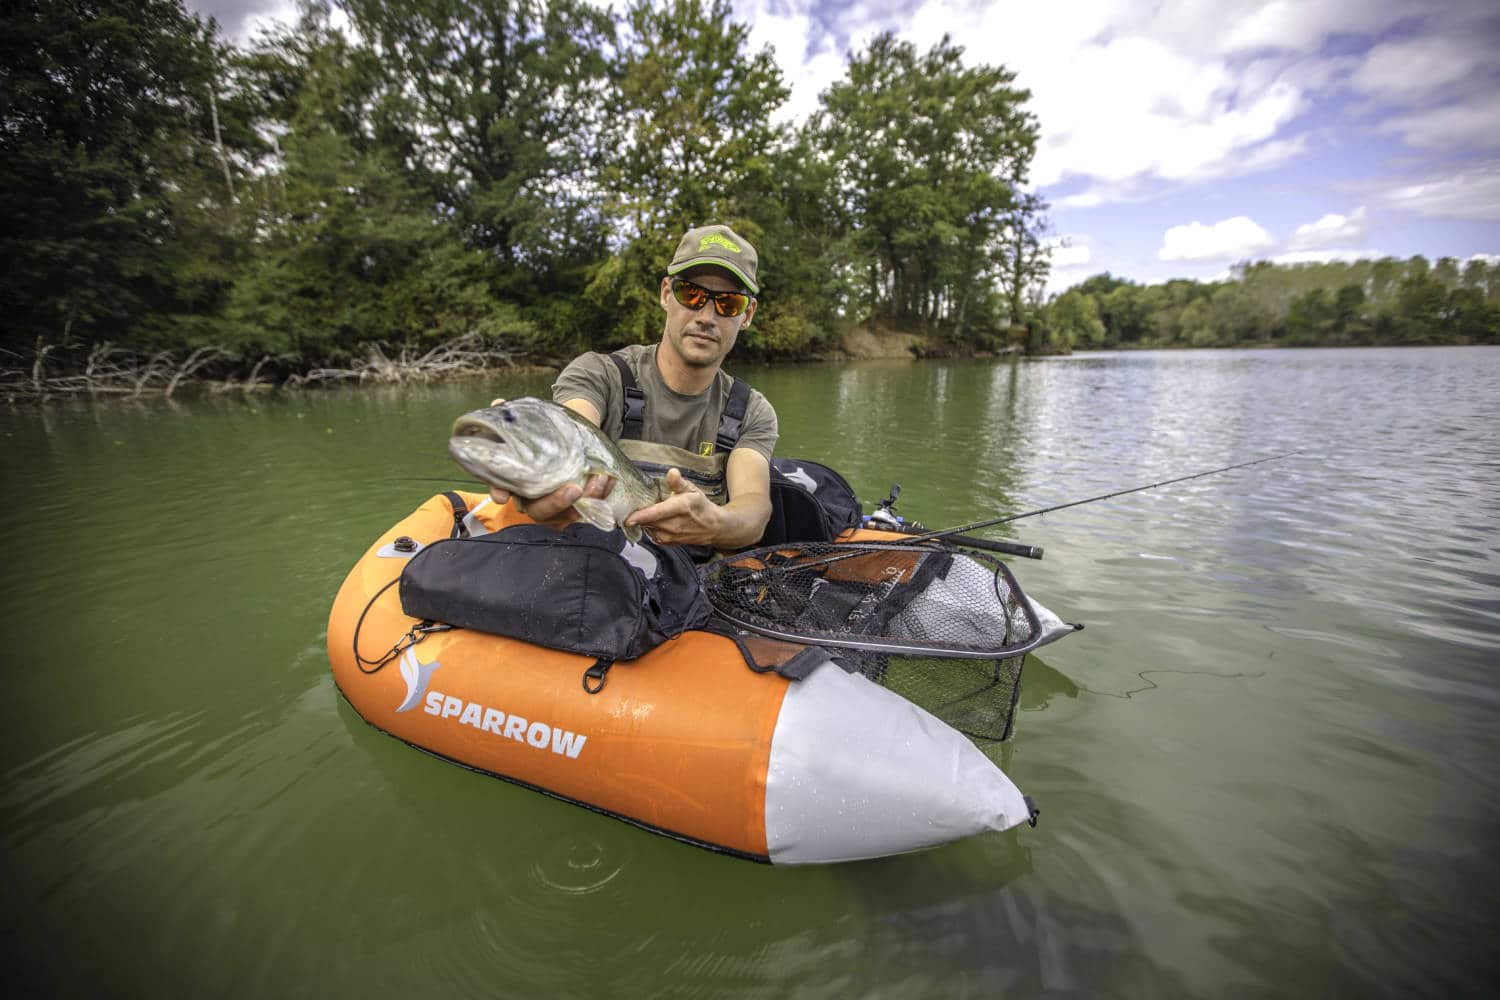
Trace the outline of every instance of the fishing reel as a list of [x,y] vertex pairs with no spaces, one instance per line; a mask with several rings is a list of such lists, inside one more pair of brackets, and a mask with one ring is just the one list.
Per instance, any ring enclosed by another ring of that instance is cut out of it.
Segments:
[[924,530],[919,522],[909,522],[903,517],[895,513],[895,505],[901,493],[900,483],[894,483],[888,496],[879,502],[875,511],[863,517],[860,527],[903,533],[915,533]]

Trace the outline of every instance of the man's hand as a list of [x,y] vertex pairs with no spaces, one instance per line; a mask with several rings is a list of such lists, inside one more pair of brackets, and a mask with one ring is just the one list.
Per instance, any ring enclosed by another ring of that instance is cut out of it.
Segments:
[[615,480],[607,475],[595,474],[588,481],[583,489],[571,483],[562,486],[545,496],[529,500],[516,496],[499,487],[490,487],[490,496],[497,504],[505,504],[514,500],[519,510],[537,522],[559,530],[580,519],[572,504],[582,496],[603,499],[611,492]]
[[723,529],[725,520],[724,510],[708,499],[699,488],[684,478],[678,469],[674,468],[667,473],[666,484],[673,495],[667,499],[634,512],[626,518],[626,525],[638,525],[649,529],[654,540],[660,543],[710,545],[715,544]]
[[[601,473],[591,477],[583,489],[573,484],[565,484],[547,495],[530,500],[513,496],[509,491],[492,485],[488,493],[495,503],[504,505],[514,500],[520,510],[537,522],[559,530],[578,520],[579,516],[572,504],[583,495],[602,499],[610,493],[614,483],[614,479]],[[496,398],[489,404],[494,407],[504,402],[504,398]]]

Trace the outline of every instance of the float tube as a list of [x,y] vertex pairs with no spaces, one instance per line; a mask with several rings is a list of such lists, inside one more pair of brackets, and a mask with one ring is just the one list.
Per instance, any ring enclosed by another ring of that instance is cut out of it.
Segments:
[[[774,864],[822,863],[871,858],[923,849],[986,831],[1002,831],[1035,818],[1035,809],[1004,773],[959,732],[893,692],[824,659],[801,680],[752,671],[732,639],[708,632],[689,631],[633,661],[616,663],[601,691],[590,695],[581,683],[593,659],[465,629],[429,633],[405,646],[417,621],[403,613],[395,585],[408,558],[428,543],[451,536],[457,518],[447,498],[438,494],[382,535],[353,568],[337,595],[328,626],[328,650],[336,686],[357,712],[374,727],[432,754],[701,846]],[[496,506],[485,494],[459,494],[469,509],[462,522],[473,535],[528,521],[512,504]],[[900,537],[857,530],[850,538]],[[372,662],[405,645],[377,668]]]

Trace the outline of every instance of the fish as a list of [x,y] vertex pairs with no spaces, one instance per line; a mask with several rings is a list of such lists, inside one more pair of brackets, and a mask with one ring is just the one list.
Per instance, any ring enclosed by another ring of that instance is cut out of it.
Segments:
[[640,525],[625,526],[625,518],[635,511],[665,499],[672,494],[663,481],[646,477],[600,428],[575,411],[551,401],[524,396],[463,414],[454,421],[448,445],[449,454],[461,467],[481,481],[526,499],[542,498],[569,482],[583,488],[593,474],[604,474],[616,480],[607,498],[581,497],[572,505],[584,521],[606,532],[619,526],[631,542],[638,542],[644,532]]

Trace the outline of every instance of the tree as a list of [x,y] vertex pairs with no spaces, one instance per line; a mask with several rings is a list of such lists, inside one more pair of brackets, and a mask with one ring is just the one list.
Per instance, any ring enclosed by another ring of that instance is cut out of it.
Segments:
[[521,326],[513,312],[494,298],[495,258],[483,250],[464,246],[459,228],[439,213],[391,148],[375,136],[367,112],[382,91],[381,72],[372,55],[330,25],[326,6],[306,5],[297,26],[270,36],[246,62],[245,74],[266,97],[267,128],[280,130],[280,159],[247,195],[255,209],[257,235],[228,307],[226,332],[237,347],[272,353],[290,352],[308,362],[345,358],[378,341],[413,346],[474,332],[518,334]]
[[1070,347],[1098,348],[1104,345],[1106,331],[1098,313],[1097,301],[1093,296],[1075,286],[1053,299],[1045,314],[1045,325],[1053,334],[1053,339],[1059,339]]
[[1446,289],[1433,275],[1424,258],[1416,257],[1409,263],[1407,276],[1402,279],[1398,287],[1393,313],[1395,336],[1398,343],[1411,344],[1437,343],[1445,339],[1445,326],[1448,297]]
[[838,194],[850,224],[865,276],[864,305],[872,315],[902,324],[935,328],[963,340],[976,331],[971,306],[988,299],[1006,243],[1022,245],[1021,260],[1039,203],[1019,197],[1037,141],[1036,119],[1023,108],[1029,92],[1013,87],[1014,74],[1000,67],[965,68],[961,49],[946,38],[921,57],[914,46],[883,33],[849,63],[847,78],[826,90],[814,129],[825,158],[838,165]]
[[1361,284],[1346,284],[1338,289],[1333,302],[1333,330],[1335,342],[1345,343],[1362,340],[1367,332],[1363,314],[1365,295]]
[[818,155],[811,131],[804,127],[792,141],[770,154],[772,190],[756,198],[748,210],[760,232],[764,291],[754,324],[741,333],[741,342],[747,350],[766,355],[806,356],[832,342],[858,292],[859,275],[855,267],[851,239],[833,199],[835,165]]
[[1100,316],[1106,328],[1108,341],[1112,344],[1132,344],[1148,338],[1155,329],[1154,301],[1160,294],[1153,295],[1150,289],[1128,283],[1116,287],[1099,301]]
[[1325,335],[1332,322],[1334,312],[1333,305],[1324,289],[1317,288],[1293,299],[1289,307],[1285,324],[1286,330],[1285,339],[1287,343],[1306,345],[1318,343]]
[[1043,214],[1045,203],[1036,194],[1023,191],[1018,181],[1014,186],[1014,202],[994,243],[996,264],[995,277],[1007,305],[1007,323],[1018,326],[1030,325],[1029,316],[1039,302],[1050,271],[1050,250],[1042,238],[1049,224]]
[[368,131],[427,192],[440,215],[453,217],[468,246],[488,252],[499,263],[494,276],[502,295],[524,299],[565,293],[574,298],[582,285],[583,269],[602,254],[604,225],[597,175],[602,158],[603,109],[608,67],[604,51],[614,35],[609,15],[582,0],[342,0],[359,35],[367,40],[383,77],[379,92],[370,96]]
[[659,279],[679,237],[689,228],[715,221],[729,224],[755,244],[768,264],[761,277],[773,280],[781,257],[764,244],[761,203],[773,190],[772,156],[783,138],[770,119],[789,94],[770,51],[748,54],[748,29],[733,20],[726,0],[673,0],[662,7],[642,1],[631,7],[616,78],[617,92],[607,111],[617,128],[603,176],[618,251],[593,270],[587,297],[610,319],[596,328],[594,342],[611,345],[651,340],[660,332]]
[[183,10],[180,0],[96,0],[87,4],[18,0],[0,14],[0,307],[6,314],[2,346],[19,351],[39,342],[80,344],[128,338],[144,319],[159,317],[215,309],[226,268],[213,268],[232,220],[231,191],[233,168],[213,130],[214,112],[231,147],[248,141],[236,101],[214,105],[222,54],[210,25]]
[[1452,290],[1449,294],[1447,311],[1450,317],[1451,332],[1463,342],[1487,344],[1500,343],[1500,310],[1486,305],[1482,293],[1476,288],[1466,287]]
[[1270,340],[1276,331],[1279,319],[1275,312],[1250,292],[1242,280],[1232,280],[1222,284],[1214,291],[1210,301],[1212,328],[1215,332],[1215,344],[1253,343]]

